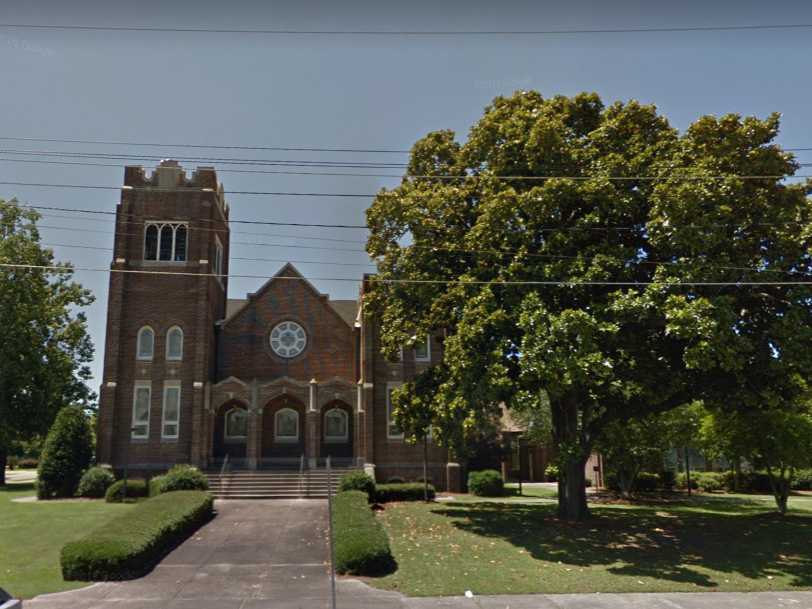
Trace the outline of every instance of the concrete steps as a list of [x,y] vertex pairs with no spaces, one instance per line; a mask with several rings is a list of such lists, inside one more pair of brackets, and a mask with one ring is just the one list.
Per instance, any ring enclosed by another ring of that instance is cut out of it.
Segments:
[[342,475],[354,470],[350,468],[333,468],[332,473],[332,485],[328,485],[328,477],[326,469],[321,468],[305,470],[301,476],[298,471],[284,470],[235,470],[222,475],[218,472],[207,472],[210,490],[216,499],[284,499],[307,498],[327,498],[329,491],[335,493]]

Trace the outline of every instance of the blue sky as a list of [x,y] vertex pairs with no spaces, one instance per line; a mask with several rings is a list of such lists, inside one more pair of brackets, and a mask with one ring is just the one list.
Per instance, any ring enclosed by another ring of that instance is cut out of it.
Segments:
[[[812,30],[449,38],[269,36],[224,34],[49,31],[0,28],[0,135],[234,145],[298,146],[406,149],[430,130],[454,128],[461,140],[493,96],[534,88],[547,96],[596,90],[606,103],[633,98],[656,105],[675,127],[683,128],[700,115],[733,112],[763,116],[776,110],[783,114],[782,145],[812,148],[810,57],[812,53]],[[401,2],[173,2],[26,2],[24,6],[0,5],[0,22],[187,27],[325,29],[550,29],[794,23],[812,23],[812,5],[796,2],[680,2],[662,8],[651,2]],[[292,248],[300,245],[363,249],[364,232],[358,230],[233,227],[263,235],[234,235],[232,241],[276,243],[273,247],[233,245],[231,256],[352,263],[358,267],[313,263],[296,264],[307,277],[356,277],[368,269],[364,252]],[[229,197],[233,219],[363,224],[366,199],[349,199],[236,196]],[[371,193],[397,179],[220,173],[227,190],[252,190]],[[0,142],[0,149],[95,151],[172,155],[354,161],[406,161],[405,155],[204,151]],[[124,169],[0,162],[0,180],[120,185]],[[66,190],[0,185],[0,197],[57,206],[114,210],[118,195],[115,190]],[[112,247],[112,225],[107,220],[45,216],[43,242]],[[100,383],[106,309],[107,274],[81,272],[77,278],[98,297],[87,314],[97,353],[93,369]],[[108,267],[109,253],[58,246],[55,255],[78,266]],[[232,273],[271,276],[282,264],[233,261]],[[354,298],[357,284],[316,280],[316,287],[336,298]],[[259,287],[261,280],[232,280],[229,297],[239,297]],[[357,244],[309,240],[302,237],[354,240]],[[799,158],[812,163],[812,153],[799,153]]]

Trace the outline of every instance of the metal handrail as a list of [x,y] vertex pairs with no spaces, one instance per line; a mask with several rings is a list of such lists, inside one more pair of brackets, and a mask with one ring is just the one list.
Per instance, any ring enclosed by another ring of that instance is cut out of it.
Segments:
[[304,468],[304,462],[305,458],[303,452],[300,457],[299,480],[299,497],[300,499],[304,497],[302,488],[303,484]]
[[219,494],[224,498],[224,491],[223,487],[225,480],[225,474],[228,468],[229,462],[229,454],[227,453],[223,461],[221,468],[219,480]]

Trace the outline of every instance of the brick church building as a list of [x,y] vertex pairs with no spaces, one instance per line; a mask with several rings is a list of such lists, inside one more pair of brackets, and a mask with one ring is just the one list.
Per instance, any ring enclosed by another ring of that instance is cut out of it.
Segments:
[[[230,464],[250,469],[299,464],[302,456],[309,467],[318,467],[328,455],[335,462],[374,469],[378,481],[393,477],[415,479],[422,474],[423,447],[407,443],[391,416],[389,394],[394,387],[441,357],[441,344],[432,337],[403,352],[400,362],[387,362],[380,353],[376,326],[363,316],[363,278],[359,278],[359,300],[332,300],[303,278],[291,263],[284,266],[245,299],[228,298],[230,213],[214,168],[201,166],[189,176],[176,161],[163,161],[151,175],[138,166],[127,167],[116,215],[116,232],[113,258],[110,272],[104,367],[99,408],[98,461],[116,468],[156,473],[178,463],[190,463],[203,468],[215,468],[228,456]],[[444,449],[429,445],[430,477],[441,488],[453,472]]]

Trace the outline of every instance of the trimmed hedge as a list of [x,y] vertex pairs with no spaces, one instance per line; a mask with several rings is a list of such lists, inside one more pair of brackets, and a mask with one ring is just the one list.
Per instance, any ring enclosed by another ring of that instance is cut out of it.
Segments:
[[99,498],[105,497],[106,490],[115,482],[115,478],[110,470],[100,467],[93,467],[86,470],[81,477],[76,493],[78,497]]
[[[148,493],[148,489],[146,481],[142,479],[128,479],[126,486],[127,498],[136,498],[147,497]],[[122,502],[124,499],[124,480],[118,480],[109,487],[105,494],[105,501],[109,503]]]
[[497,470],[490,470],[474,471],[469,473],[468,482],[468,488],[469,492],[477,496],[483,496],[487,497],[502,496],[504,491],[504,482],[501,475]]
[[165,475],[159,475],[151,478],[148,483],[148,497],[154,497],[162,493],[162,486],[165,479]]
[[[208,478],[197,468],[193,466],[180,464],[174,466],[165,474],[152,479],[158,479],[155,490],[157,494],[180,490],[209,490]],[[150,493],[153,493],[153,484],[150,480]]]
[[378,575],[391,572],[396,565],[392,555],[387,534],[383,526],[376,518],[368,503],[368,497],[365,492],[354,490],[337,493],[333,501],[333,529],[336,572],[343,574],[364,575]]
[[793,477],[792,486],[790,487],[794,490],[805,490],[807,491],[812,490],[812,469],[803,469],[797,471]]
[[[375,497],[376,502],[383,503],[397,501],[423,501],[425,497],[424,490],[424,485],[421,481],[414,483],[402,483],[380,484],[376,486]],[[429,483],[428,490],[428,496],[429,500],[434,500],[436,493],[435,488]]]
[[144,575],[170,550],[211,518],[213,514],[213,499],[208,493],[199,491],[178,491],[161,495],[138,504],[134,509],[116,518],[79,540],[66,544],[61,550],[61,565],[63,578],[67,580],[96,581],[129,579]]
[[355,490],[365,492],[369,502],[374,501],[375,495],[376,483],[372,477],[361,471],[355,471],[346,474],[342,477],[339,486],[339,491],[343,492]]

